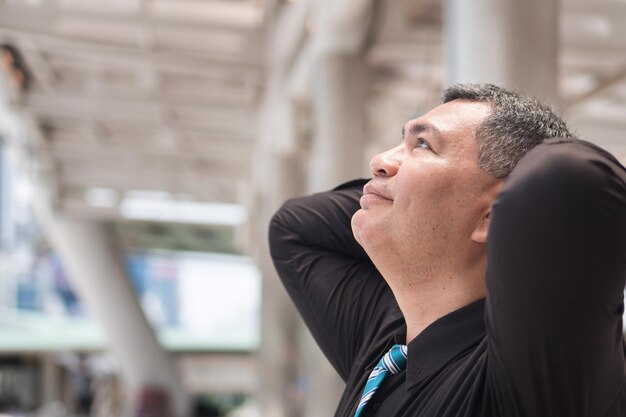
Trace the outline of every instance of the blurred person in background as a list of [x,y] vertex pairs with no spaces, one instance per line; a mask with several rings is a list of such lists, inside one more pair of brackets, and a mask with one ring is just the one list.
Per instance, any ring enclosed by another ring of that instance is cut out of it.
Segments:
[[63,393],[64,401],[65,406],[75,415],[80,416],[86,416],[90,414],[91,409],[94,397],[92,370],[89,365],[87,355],[82,354],[70,354],[66,355],[73,361],[68,364],[67,369]]
[[626,417],[625,352],[622,336],[623,293],[626,277],[626,171],[612,155],[592,144],[573,138],[565,123],[544,104],[497,86],[461,84],[445,90],[442,105],[405,124],[399,145],[371,159],[372,179],[352,181],[326,193],[288,200],[273,218],[270,227],[271,254],[283,283],[320,347],[347,385],[335,415],[340,417],[395,416],[547,416]]

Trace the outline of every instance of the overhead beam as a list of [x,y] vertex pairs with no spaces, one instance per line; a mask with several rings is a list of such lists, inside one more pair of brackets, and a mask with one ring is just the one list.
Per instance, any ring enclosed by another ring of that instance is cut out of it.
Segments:
[[116,88],[107,85],[107,81],[102,80],[102,87],[91,91],[83,85],[57,85],[51,90],[36,86],[28,91],[24,98],[25,105],[40,106],[46,106],[58,100],[63,103],[90,102],[99,102],[98,106],[123,106],[137,104],[154,107],[163,106],[196,106],[202,108],[212,108],[221,112],[228,111],[241,114],[252,113],[254,109],[256,93],[245,88],[211,84],[207,85],[199,84],[195,90],[189,88],[183,89],[179,87],[166,88],[159,86],[149,90],[143,90],[137,86],[133,88]]
[[148,2],[143,1],[135,2],[122,1],[112,2],[89,2],[81,1],[61,2],[51,5],[61,12],[73,15],[100,16],[113,18],[138,19],[144,18],[157,21],[190,23],[195,25],[212,26],[242,30],[252,30],[260,27],[263,21],[263,10],[264,4],[256,1],[202,0],[152,0]]
[[626,49],[626,26],[624,22],[626,18],[626,3],[619,1],[611,0],[595,2],[576,0],[562,3],[561,26],[561,43],[566,48],[590,48],[613,49],[621,52]]
[[[248,186],[248,179],[229,176],[227,172],[206,177],[199,181],[197,177],[189,175],[183,177],[179,175],[173,178],[167,175],[161,178],[140,174],[136,177],[126,178],[122,175],[109,175],[104,178],[107,182],[90,183],[79,178],[74,179],[70,182],[63,183],[58,194],[65,196],[82,194],[85,190],[93,187],[109,188],[122,193],[139,190],[150,191],[162,191],[189,195],[199,201],[218,202],[237,202],[240,188]],[[164,178],[170,182],[160,182]]]
[[155,71],[164,73],[210,79],[227,74],[232,78],[247,82],[252,86],[262,84],[265,74],[262,66],[243,60],[230,60],[216,59],[198,54],[188,54],[172,51],[144,51],[140,53],[137,49],[103,47],[99,45],[85,45],[81,43],[56,42],[52,40],[36,41],[38,45],[45,49],[51,60],[57,66],[88,68],[101,67],[105,64],[108,68],[123,69],[134,71]]
[[[4,26],[17,27],[25,29],[37,29],[49,32],[54,32],[59,22],[65,20],[76,20],[112,26],[120,25],[139,28],[146,27],[149,21],[149,26],[182,31],[192,29],[209,32],[220,31],[247,36],[254,35],[260,28],[261,18],[256,24],[246,25],[238,25],[222,16],[205,14],[199,19],[201,13],[189,14],[185,16],[177,15],[174,10],[156,10],[154,2],[148,2],[148,11],[140,9],[136,12],[116,13],[107,13],[103,10],[74,9],[58,7],[57,2],[44,2],[34,7],[21,3],[0,3],[0,24]],[[213,2],[197,2],[198,12],[204,6]],[[159,2],[164,5],[171,2]],[[176,2],[171,5],[177,7]]]
[[171,153],[175,148],[183,148],[187,152],[209,152],[214,153],[235,151],[243,155],[248,155],[254,140],[253,136],[230,134],[218,131],[204,130],[180,129],[175,131],[171,126],[155,125],[150,126],[140,123],[129,124],[83,123],[71,120],[47,119],[39,125],[39,135],[43,140],[38,141],[38,146],[61,147],[90,146],[94,148],[104,147],[113,148],[120,147],[142,151],[149,151],[166,150]]
[[236,66],[246,68],[260,68],[260,59],[254,51],[241,55],[213,53],[206,50],[199,51],[182,48],[169,48],[150,49],[137,44],[122,45],[103,41],[98,42],[68,38],[52,32],[47,32],[38,27],[30,29],[18,27],[12,24],[0,22],[0,40],[11,40],[17,38],[26,38],[35,41],[47,50],[54,50],[62,48],[67,50],[71,49],[83,52],[87,54],[105,53],[112,54],[119,54],[125,56],[139,55],[134,58],[154,59],[159,60],[166,59],[173,60],[180,59],[180,65],[185,66],[187,62],[204,62],[205,67],[212,66]]
[[147,123],[152,126],[166,124],[174,129],[214,129],[226,133],[231,132],[235,134],[248,135],[252,133],[254,126],[250,126],[250,120],[254,120],[253,113],[244,110],[219,108],[215,106],[193,106],[178,104],[169,105],[158,101],[137,101],[119,100],[106,98],[34,93],[25,96],[20,107],[37,117],[60,117],[68,119],[96,122],[102,122],[109,121],[113,122],[128,121],[134,123]]
[[562,50],[559,57],[559,63],[562,75],[566,71],[571,71],[600,72],[610,68],[613,69],[625,66],[626,64],[623,56],[615,53],[615,50],[609,49],[605,49],[600,46],[593,48],[570,48]]
[[32,48],[43,48],[47,54],[52,56],[59,55],[72,62],[80,63],[86,61],[99,65],[105,64],[117,67],[142,70],[154,70],[182,74],[201,76],[207,76],[217,71],[228,72],[233,76],[239,78],[245,78],[251,74],[256,78],[263,79],[263,68],[260,63],[246,56],[237,58],[233,57],[214,56],[210,54],[191,53],[174,50],[145,50],[140,48],[98,44],[85,41],[68,39],[52,34],[47,34],[36,31],[17,30],[4,27],[0,27],[0,33],[6,36],[17,35],[21,47],[25,49]]
[[97,155],[93,153],[52,153],[63,170],[98,172],[112,171],[119,172],[125,172],[129,175],[139,172],[146,172],[193,174],[199,176],[209,176],[216,173],[227,172],[237,177],[244,177],[250,170],[245,166],[240,166],[248,161],[243,158],[237,159],[227,159],[228,154],[221,158],[208,158],[201,155],[194,157],[182,157],[160,153],[142,154],[130,152],[124,155],[110,152]]
[[151,147],[134,144],[130,141],[124,144],[109,144],[105,143],[97,144],[86,142],[71,141],[58,143],[40,148],[59,159],[90,159],[106,161],[105,166],[110,161],[116,161],[120,162],[129,160],[140,166],[151,159],[161,159],[169,163],[192,164],[204,163],[208,164],[221,163],[246,164],[252,159],[251,146],[243,147],[237,144],[233,145],[228,143],[210,142],[203,143],[199,146],[188,144],[184,142],[176,144],[174,150],[169,146],[163,146],[156,142]]
[[59,191],[67,187],[73,188],[78,187],[86,188],[95,187],[101,187],[125,190],[161,190],[180,193],[187,193],[197,197],[208,199],[211,194],[211,182],[220,182],[228,179],[232,183],[249,181],[249,172],[225,168],[206,168],[189,172],[175,172],[156,169],[146,169],[126,167],[113,170],[108,167],[99,167],[91,168],[87,165],[80,166],[66,166],[57,170],[56,177]]
[[102,188],[114,190],[118,193],[118,200],[124,197],[126,192],[139,190],[144,191],[168,192],[174,195],[188,195],[196,201],[202,202],[241,203],[241,190],[247,186],[247,182],[243,179],[211,178],[207,178],[200,182],[196,179],[182,180],[178,177],[175,183],[166,184],[158,183],[155,184],[152,179],[146,179],[146,181],[140,181],[132,178],[130,182],[117,182],[113,179],[107,183],[97,184],[65,183],[59,192],[60,197],[58,201],[71,199],[78,199],[86,201],[86,191],[95,188]]
[[583,103],[589,100],[610,92],[619,84],[626,81],[626,67],[623,67],[613,73],[606,76],[597,76],[598,82],[596,86],[582,94],[579,95],[569,100],[564,104],[564,108],[566,111],[570,110],[574,107]]

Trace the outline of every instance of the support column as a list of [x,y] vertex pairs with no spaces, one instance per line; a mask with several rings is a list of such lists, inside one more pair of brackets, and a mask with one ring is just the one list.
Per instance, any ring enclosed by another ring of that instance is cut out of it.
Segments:
[[527,1],[507,0],[447,0],[445,4],[445,44],[447,59],[447,85],[462,82],[485,82],[516,89],[522,93],[542,99],[557,105],[558,3],[554,0],[531,0]]
[[[358,0],[339,2],[327,0],[316,3],[316,27],[314,35],[314,64],[312,88],[313,120],[311,153],[308,178],[308,192],[328,190],[348,180],[364,176],[368,172],[363,153],[367,141],[366,130],[365,105],[367,98],[367,65],[363,58],[363,43],[369,29],[372,17],[372,2]],[[312,339],[308,334],[303,339],[303,351],[305,355],[305,372],[308,377],[305,410],[305,417],[326,417],[334,414],[345,385]]]
[[[308,179],[308,192],[314,192],[331,189],[343,182],[363,176],[367,171],[363,153],[366,143],[365,127],[366,77],[366,65],[361,56],[355,53],[330,52],[321,54],[316,59],[313,87],[314,124],[312,149]],[[343,382],[316,345],[312,338],[307,336],[303,339],[306,356],[305,364],[309,378],[306,409],[306,417],[322,417],[333,415],[344,388]]]
[[[99,224],[94,222],[65,219],[48,212],[45,208],[39,208],[39,214],[48,238],[60,257],[75,289],[93,317],[102,327],[107,337],[108,345],[120,365],[120,371],[131,393],[130,398],[136,401],[141,387],[154,387],[169,393],[172,411],[176,417],[185,417],[188,411],[188,400],[179,384],[172,357],[162,348],[141,307],[129,280],[123,271],[120,261],[111,247],[106,234]],[[128,415],[135,415],[136,402],[129,405]]]
[[[263,273],[262,338],[262,343],[259,352],[261,415],[277,417],[298,417],[302,415],[302,393],[299,385],[300,373],[299,364],[302,356],[299,339],[302,323],[300,318],[277,275],[269,255],[269,248],[267,244],[267,228],[270,218],[281,203],[290,197],[302,194],[302,187],[297,185],[300,168],[284,160],[274,159],[275,169],[269,171],[268,175],[276,174],[277,183],[286,186],[280,190],[284,198],[266,201],[266,208],[259,232],[258,248],[266,253],[260,258],[259,265]],[[288,191],[295,187],[299,190],[287,195]]]
[[293,107],[285,92],[278,73],[274,73],[268,84],[261,114],[260,134],[254,178],[255,200],[251,202],[254,226],[252,240],[255,244],[251,250],[262,272],[263,279],[262,292],[262,338],[259,353],[259,402],[261,416],[284,417],[300,417],[302,413],[302,397],[301,389],[298,385],[299,380],[301,353],[299,339],[302,322],[277,275],[270,257],[267,236],[270,219],[283,202],[287,199],[304,193],[303,172],[300,153],[296,151],[298,142],[294,119]]
[[[365,82],[365,65],[360,56],[363,41],[369,29],[372,0],[351,0],[339,2],[325,1],[298,2],[286,9],[285,19],[279,19],[270,44],[269,65],[270,80],[266,93],[265,111],[262,117],[262,135],[260,159],[267,158],[268,163],[257,175],[258,189],[267,210],[260,221],[266,229],[269,215],[287,198],[313,191],[328,189],[343,181],[357,177],[368,171],[363,156],[365,123],[363,113]],[[264,340],[261,348],[263,385],[261,389],[262,415],[277,417],[325,417],[333,415],[343,388],[343,383],[310,337],[304,329],[291,304],[286,298],[270,263],[264,271]],[[313,107],[313,127],[299,125],[298,111],[308,112],[308,103]],[[269,175],[270,186],[263,185],[262,175]],[[289,91],[289,83],[298,85],[295,91]],[[309,134],[313,137],[311,147],[307,147]],[[262,242],[266,241],[266,230],[262,230]],[[312,65],[304,71],[301,65]],[[309,73],[314,80],[308,83]],[[305,164],[308,155],[310,164]]]
[[351,54],[329,53],[317,58],[313,91],[314,107],[314,134],[309,175],[309,191],[320,191],[330,189],[342,182],[364,175],[367,171],[363,153],[366,143],[365,127],[366,75],[366,65],[361,56]]

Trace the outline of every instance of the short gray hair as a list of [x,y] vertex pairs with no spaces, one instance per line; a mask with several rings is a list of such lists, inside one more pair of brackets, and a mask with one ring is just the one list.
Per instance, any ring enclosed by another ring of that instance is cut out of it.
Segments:
[[483,170],[496,178],[503,178],[508,176],[519,161],[526,153],[539,144],[545,139],[555,137],[573,137],[565,122],[547,105],[537,100],[491,84],[456,84],[444,90],[442,101],[444,103],[458,99],[487,103],[492,107],[492,113],[484,119],[478,127],[475,133],[479,146],[478,166]]

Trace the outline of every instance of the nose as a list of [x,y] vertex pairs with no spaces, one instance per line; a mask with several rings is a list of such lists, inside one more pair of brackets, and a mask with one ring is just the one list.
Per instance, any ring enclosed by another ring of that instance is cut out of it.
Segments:
[[398,147],[395,147],[379,154],[373,157],[370,163],[370,169],[374,177],[389,177],[395,175],[397,172],[401,163]]

